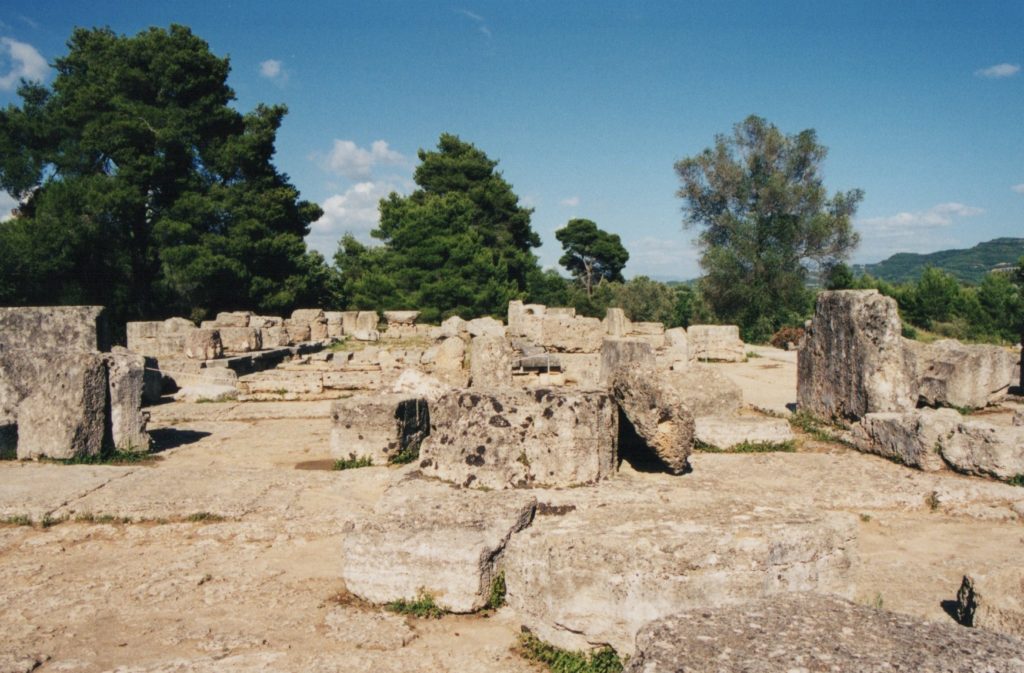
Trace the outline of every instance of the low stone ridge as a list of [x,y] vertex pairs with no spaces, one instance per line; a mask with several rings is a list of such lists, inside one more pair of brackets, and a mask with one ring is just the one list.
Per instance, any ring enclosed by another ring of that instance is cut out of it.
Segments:
[[352,530],[345,531],[341,549],[341,575],[348,591],[367,601],[379,604],[402,600],[413,600],[424,593],[429,594],[440,608],[451,612],[468,613],[483,608],[489,595],[492,582],[501,568],[503,551],[511,535],[529,525],[533,518],[537,500],[525,492],[489,492],[455,488],[432,480],[409,478],[390,488],[380,500],[373,515],[355,524]]
[[935,471],[947,468],[940,452],[942,438],[955,431],[962,418],[957,411],[950,409],[921,409],[908,412],[891,412],[869,413],[854,427],[852,435],[856,447],[863,452],[873,453],[925,471]]
[[675,389],[684,405],[696,419],[705,416],[719,416],[733,414],[741,408],[743,399],[741,388],[712,365],[695,363],[682,370],[673,370],[663,374],[664,382]]
[[1004,397],[1013,382],[1017,357],[1007,349],[992,345],[966,345],[954,340],[941,340],[928,344],[906,341],[915,369],[915,381],[920,401],[930,406],[944,406],[964,408],[982,408]]
[[885,671],[912,671],[916,673],[1019,673],[1024,671],[1024,641],[997,634],[971,630],[862,606],[831,596],[804,594],[775,597],[729,607],[695,607],[647,624],[637,635],[635,651],[626,670],[630,673],[666,673],[684,670],[688,673],[793,673],[797,671],[827,671],[837,673],[871,673]]
[[1024,639],[1024,568],[1018,566],[983,575],[969,575],[964,577],[957,595],[957,617],[959,622],[965,625],[997,632]]
[[703,416],[695,419],[695,436],[696,440],[710,447],[726,450],[744,443],[779,444],[792,441],[796,438],[788,421],[780,418]]
[[689,469],[688,458],[693,449],[694,431],[694,421],[693,416],[674,389],[663,382],[652,367],[619,366],[614,372],[611,382],[611,390],[620,409],[637,434],[672,474],[682,474]]
[[807,326],[805,336],[798,353],[798,404],[801,410],[826,419],[857,420],[872,412],[907,411],[915,406],[916,398],[913,394],[913,367],[908,363],[896,301],[873,290],[822,291],[818,296],[814,317]]
[[466,486],[502,489],[541,486],[568,486],[594,482],[611,476],[617,470],[617,409],[607,392],[548,389],[526,390],[517,388],[485,389],[452,389],[431,406],[431,431],[420,452],[420,466],[424,474]]
[[648,487],[637,492],[635,484],[614,481],[594,488],[539,492],[538,517],[530,528],[512,537],[505,554],[507,600],[526,627],[543,640],[574,651],[608,643],[621,653],[631,652],[636,632],[647,622],[685,609],[736,603],[769,595],[813,591],[853,594],[856,524],[854,515],[791,507],[751,507],[749,499],[732,499],[721,491],[684,493]]
[[377,394],[344,398],[334,402],[331,409],[332,427],[330,443],[331,455],[339,459],[370,458],[375,465],[385,465],[395,456],[420,444],[430,431],[430,416],[427,401],[404,393],[384,394]]
[[43,351],[57,350],[100,351],[110,350],[111,340],[103,306],[46,306],[42,307],[0,307],[0,350]]

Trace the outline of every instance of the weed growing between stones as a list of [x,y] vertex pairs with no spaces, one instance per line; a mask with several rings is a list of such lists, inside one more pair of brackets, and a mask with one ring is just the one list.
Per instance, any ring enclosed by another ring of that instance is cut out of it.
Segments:
[[147,452],[138,452],[114,450],[106,450],[98,454],[78,456],[65,459],[42,457],[38,460],[44,462],[57,463],[67,465],[93,465],[100,464],[115,465],[149,463],[154,462],[158,459]]
[[503,570],[493,578],[490,589],[487,601],[484,609],[495,610],[501,607],[505,604],[506,591],[505,574]]
[[347,459],[338,459],[333,465],[332,469],[338,471],[365,467],[369,467],[373,465],[371,458],[366,456]]
[[1007,480],[1008,484],[1013,486],[1024,487],[1024,473],[1018,474],[1011,478]]
[[15,515],[0,519],[0,524],[14,526],[32,526],[33,524],[32,519],[25,515]]
[[540,640],[531,633],[525,631],[519,635],[519,650],[522,656],[528,660],[545,664],[552,673],[620,673],[624,670],[623,663],[614,649],[607,646],[590,653],[567,651]]
[[189,514],[184,520],[188,522],[199,523],[215,523],[224,521],[224,517],[216,514],[204,511]]
[[745,355],[747,359],[752,359],[761,358],[762,356],[756,352],[754,351],[747,351]]
[[846,444],[839,436],[835,435],[828,431],[828,424],[810,414],[805,411],[798,411],[792,415],[789,419],[791,426],[809,435],[815,440],[825,442],[832,442]]
[[937,491],[932,491],[925,499],[926,504],[929,506],[930,510],[934,512],[938,510],[940,505],[940,501]]
[[438,606],[431,595],[425,591],[421,590],[417,598],[413,600],[399,600],[388,603],[384,606],[386,610],[399,614],[408,615],[420,618],[439,618],[446,614],[444,610]]
[[74,522],[101,524],[127,524],[132,523],[131,517],[119,517],[109,514],[104,514],[98,515],[90,513],[77,514],[74,518]]
[[388,462],[394,465],[402,465],[410,463],[418,459],[421,441],[416,441],[411,443],[399,452],[389,457]]
[[796,446],[795,441],[791,440],[780,442],[760,441],[762,442],[752,442],[746,441],[738,444],[728,449],[722,449],[697,440],[694,444],[695,450],[707,453],[754,453],[777,452],[796,452]]

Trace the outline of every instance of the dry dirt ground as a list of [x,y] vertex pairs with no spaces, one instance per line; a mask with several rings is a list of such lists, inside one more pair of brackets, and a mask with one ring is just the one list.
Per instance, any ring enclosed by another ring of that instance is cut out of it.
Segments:
[[[346,523],[366,516],[397,472],[384,466],[339,472],[328,471],[329,402],[171,403],[152,408],[158,460],[148,465],[102,466],[0,462],[0,531],[0,671],[536,671],[514,651],[519,625],[511,610],[426,621],[401,617],[347,598],[339,578],[338,551]],[[626,465],[617,479],[671,484],[683,498],[690,483],[749,499],[752,507],[766,502],[793,501],[860,514],[857,601],[941,621],[951,620],[942,603],[954,599],[962,575],[1020,563],[1024,555],[1024,489],[952,475],[929,475],[802,436],[798,453],[748,455],[696,454],[692,473],[681,477],[635,472]],[[748,403],[780,412],[795,399],[795,363],[788,353],[769,351],[743,365],[723,365],[723,371],[743,386]]]

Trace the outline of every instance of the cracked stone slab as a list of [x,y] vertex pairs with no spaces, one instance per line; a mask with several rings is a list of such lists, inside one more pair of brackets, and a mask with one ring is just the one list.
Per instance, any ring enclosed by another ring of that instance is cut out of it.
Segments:
[[667,673],[675,670],[690,673],[792,673],[800,671],[828,671],[838,673],[863,673],[879,671],[912,671],[919,673],[1024,673],[1024,641],[1002,635],[919,619],[855,604],[834,597],[803,594],[767,599],[731,607],[688,609],[645,625],[636,638],[636,650],[629,663],[628,673]]
[[11,519],[19,517],[27,517],[38,524],[48,514],[52,516],[65,505],[85,497],[113,481],[125,477],[140,468],[132,467],[18,463],[0,465],[0,519]]
[[489,492],[458,488],[436,481],[411,476],[391,487],[378,502],[374,514],[346,529],[341,551],[341,574],[348,591],[362,599],[377,604],[413,599],[424,592],[430,594],[441,608],[452,612],[465,613],[481,609],[487,600],[492,580],[499,570],[498,565],[509,537],[529,524],[533,517],[536,499],[526,493],[503,491]]
[[609,644],[620,652],[630,652],[636,632],[647,622],[687,607],[730,604],[781,593],[815,591],[852,596],[856,558],[856,518],[849,513],[829,512],[777,503],[767,507],[722,491],[654,486],[638,490],[628,479],[592,488],[538,492],[538,517],[529,529],[513,536],[505,553],[507,602],[538,638],[571,651]]

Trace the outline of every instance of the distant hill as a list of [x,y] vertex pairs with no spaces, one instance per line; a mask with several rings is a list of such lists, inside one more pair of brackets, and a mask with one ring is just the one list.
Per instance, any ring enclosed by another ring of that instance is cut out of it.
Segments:
[[940,251],[928,254],[898,253],[878,263],[862,265],[851,265],[856,274],[866,273],[889,282],[899,283],[917,280],[928,265],[947,272],[965,282],[976,284],[980,282],[986,273],[1001,264],[1015,264],[1020,257],[1024,255],[1024,238],[1010,238],[1006,237],[980,243],[969,249],[957,249]]

